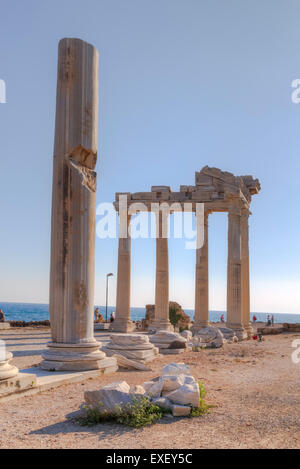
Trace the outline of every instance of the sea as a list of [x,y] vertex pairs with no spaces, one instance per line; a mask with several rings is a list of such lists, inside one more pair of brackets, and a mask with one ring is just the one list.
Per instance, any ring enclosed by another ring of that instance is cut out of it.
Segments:
[[[0,309],[2,309],[5,314],[6,320],[25,321],[43,321],[49,319],[49,304],[0,302]],[[266,322],[268,313],[271,316],[273,313],[275,323],[300,323],[300,314],[280,313],[274,313],[270,312],[259,312],[251,313],[251,320],[254,313],[258,321]],[[131,320],[137,321],[143,319],[145,316],[145,308],[141,307],[131,307]],[[218,322],[223,313],[226,320],[226,311],[209,311],[209,320],[212,322]],[[188,309],[183,309],[193,320],[194,310]],[[108,306],[107,310],[108,318],[113,310],[114,312],[116,307]],[[99,309],[105,319],[105,306],[98,305]]]

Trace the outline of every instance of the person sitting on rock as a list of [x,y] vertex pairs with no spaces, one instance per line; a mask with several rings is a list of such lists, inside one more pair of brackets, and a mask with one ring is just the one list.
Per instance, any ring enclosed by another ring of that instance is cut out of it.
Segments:
[[5,322],[5,317],[4,313],[2,309],[0,309],[0,322]]

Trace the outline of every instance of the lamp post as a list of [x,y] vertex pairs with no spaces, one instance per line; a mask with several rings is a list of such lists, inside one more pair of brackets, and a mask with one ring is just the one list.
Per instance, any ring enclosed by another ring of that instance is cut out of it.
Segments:
[[106,276],[106,308],[105,319],[107,323],[107,314],[108,298],[108,278],[111,276],[113,276],[113,273],[108,273]]

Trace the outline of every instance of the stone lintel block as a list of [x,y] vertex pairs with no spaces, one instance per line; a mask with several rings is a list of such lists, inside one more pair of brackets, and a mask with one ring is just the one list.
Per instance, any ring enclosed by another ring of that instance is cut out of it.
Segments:
[[160,185],[162,186],[152,186],[151,188],[151,192],[171,192],[171,190],[170,186],[166,186]]
[[197,187],[196,186],[182,185],[180,187],[180,192],[195,192],[193,191],[197,190]]
[[152,200],[155,201],[166,201],[170,200],[170,193],[169,193],[165,191],[161,192],[153,192],[152,195]]
[[177,201],[181,202],[182,201],[186,201],[191,200],[191,194],[186,195],[184,192],[174,192],[170,194],[170,201]]
[[209,175],[199,173],[201,172],[196,172],[195,177],[195,182],[197,186],[206,185],[211,185],[213,181],[211,176]]
[[131,194],[131,199],[134,200],[152,200],[152,193],[150,192],[139,192]]
[[208,192],[204,191],[205,192],[199,191],[195,191],[197,192],[192,193],[192,199],[193,201],[202,202],[208,202],[212,200],[212,196],[211,198],[212,192]]

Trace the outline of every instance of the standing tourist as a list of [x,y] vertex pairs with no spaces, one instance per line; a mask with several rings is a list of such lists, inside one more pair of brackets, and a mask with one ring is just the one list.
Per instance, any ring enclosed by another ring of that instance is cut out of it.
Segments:
[[5,322],[5,317],[4,313],[2,309],[0,309],[0,322]]

